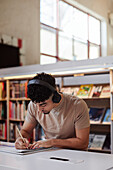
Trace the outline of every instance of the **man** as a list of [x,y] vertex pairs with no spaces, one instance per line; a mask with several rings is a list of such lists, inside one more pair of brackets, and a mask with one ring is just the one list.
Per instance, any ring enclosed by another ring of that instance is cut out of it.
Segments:
[[[28,96],[31,100],[31,101],[28,106],[28,110],[26,118],[24,124],[22,128],[21,133],[24,138],[24,142],[19,136],[17,139],[15,143],[15,147],[18,149],[30,148],[33,149],[40,147],[53,147],[51,146],[63,148],[79,149],[83,150],[87,149],[88,144],[89,140],[89,128],[90,130],[89,116],[88,109],[86,104],[83,100],[78,98],[78,97],[65,94],[61,94],[56,91],[55,79],[51,75],[43,73],[40,74],[37,74],[33,79],[29,81],[28,86]],[[29,144],[28,140],[33,130],[39,122],[44,131],[45,136],[45,140],[36,141],[35,143],[31,144]]]

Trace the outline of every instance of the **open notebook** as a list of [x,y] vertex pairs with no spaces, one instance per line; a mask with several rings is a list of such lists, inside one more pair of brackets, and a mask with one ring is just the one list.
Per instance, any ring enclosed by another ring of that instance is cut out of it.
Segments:
[[14,143],[6,142],[0,142],[0,152],[4,152],[14,154],[21,155],[32,154],[37,152],[44,151],[52,149],[53,148],[44,148],[30,149],[23,149],[25,150],[16,149]]

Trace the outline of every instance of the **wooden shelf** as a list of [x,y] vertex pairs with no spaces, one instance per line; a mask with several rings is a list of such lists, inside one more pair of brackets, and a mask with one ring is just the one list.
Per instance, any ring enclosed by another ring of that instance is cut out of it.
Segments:
[[15,142],[15,139],[9,139],[10,142]]
[[2,122],[6,121],[6,119],[0,119],[1,123]]
[[0,140],[3,141],[7,141],[7,139],[5,138],[0,137]]
[[109,124],[105,124],[99,123],[101,124],[91,124],[90,127],[90,133],[104,134],[109,134],[110,132],[110,125]]
[[93,100],[100,100],[105,99],[103,100],[108,99],[110,100],[110,97],[108,96],[105,97],[93,97],[89,98],[91,97],[85,98],[81,98],[85,100],[90,100],[88,99]]
[[109,122],[102,123],[94,122],[90,122],[90,125],[95,125],[102,126],[106,126],[106,125],[110,126],[112,124]]
[[7,98],[0,98],[0,101],[7,101]]
[[26,101],[24,100],[29,101],[31,100],[28,98],[25,97],[21,98],[11,98],[8,100],[13,101]]
[[16,119],[9,119],[10,122],[24,122],[24,120]]
[[87,98],[89,99],[85,99],[83,100],[87,103],[88,107],[94,107],[101,108],[99,107],[103,108],[101,107],[106,107],[110,108],[110,98]]

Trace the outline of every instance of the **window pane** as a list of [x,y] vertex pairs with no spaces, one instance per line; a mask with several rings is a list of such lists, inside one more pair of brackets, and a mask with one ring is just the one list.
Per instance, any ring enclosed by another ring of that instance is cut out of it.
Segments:
[[100,45],[100,21],[96,19],[93,17],[89,16],[89,41],[96,44]]
[[77,9],[74,9],[73,17],[72,26],[72,33],[75,37],[85,40],[89,39],[88,38],[88,29],[87,18],[87,14],[84,13]]
[[72,37],[70,37],[65,34],[61,32],[59,34],[59,57],[63,59],[73,60],[72,49]]
[[46,64],[56,63],[56,58],[48,56],[42,55],[41,55],[40,59],[40,63],[41,65]]
[[74,58],[75,60],[79,60],[88,59],[88,48],[87,43],[83,43],[78,41],[74,41]]
[[60,29],[61,29],[65,32],[69,34],[70,32],[70,34],[82,39],[87,40],[88,38],[87,18],[87,14],[86,14],[75,8],[74,8],[71,6],[61,1],[60,2],[60,17],[59,21],[60,25]]
[[64,31],[67,32],[71,30],[72,19],[73,13],[73,7],[69,5],[64,2],[60,1],[59,4],[59,28]]
[[56,15],[56,6],[57,8],[56,4],[56,0],[40,0],[40,22],[43,23],[44,23],[51,26],[56,27],[56,23],[57,25],[56,20],[57,22]]
[[98,58],[100,55],[100,47],[92,44],[90,44],[90,48],[89,53],[90,59]]
[[43,26],[41,26],[41,30],[40,35],[41,36],[40,39],[41,41],[40,45],[41,51],[40,49],[41,53],[43,53],[48,54],[56,56],[56,30],[54,30],[50,28]]

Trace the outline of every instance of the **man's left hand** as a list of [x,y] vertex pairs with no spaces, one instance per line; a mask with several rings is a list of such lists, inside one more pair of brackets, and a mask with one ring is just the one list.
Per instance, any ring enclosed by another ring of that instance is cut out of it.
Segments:
[[48,148],[53,146],[53,139],[48,139],[46,140],[41,140],[33,143],[30,147],[30,149],[34,149],[42,147],[47,148]]

